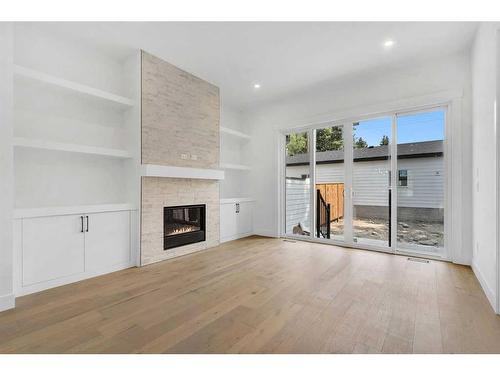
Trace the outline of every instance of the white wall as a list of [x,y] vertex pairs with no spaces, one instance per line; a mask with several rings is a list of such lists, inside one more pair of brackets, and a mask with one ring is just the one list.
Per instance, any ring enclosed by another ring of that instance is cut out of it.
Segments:
[[0,138],[0,311],[14,307],[13,284],[13,252],[12,235],[13,231],[12,224],[13,202],[13,167],[12,138],[12,112],[13,94],[12,71],[13,47],[13,29],[10,23],[0,23]]
[[497,98],[496,85],[497,25],[490,23],[482,23],[479,28],[475,39],[472,51],[473,107],[473,269],[492,305],[497,308],[497,217],[497,170],[496,161],[497,135],[495,119],[495,106]]
[[412,66],[402,66],[364,73],[339,80],[324,83],[274,102],[246,111],[246,120],[252,131],[252,179],[256,182],[252,184],[253,195],[256,200],[254,212],[254,230],[256,234],[275,236],[279,235],[279,155],[278,151],[279,139],[278,129],[282,129],[330,120],[336,115],[346,113],[366,114],[385,103],[392,103],[411,98],[431,95],[440,92],[451,90],[463,91],[463,96],[460,111],[461,123],[455,123],[457,139],[462,140],[460,145],[461,167],[459,162],[457,168],[462,175],[460,195],[455,198],[464,203],[456,215],[461,215],[463,227],[457,228],[459,235],[458,246],[454,246],[453,260],[460,263],[470,264],[471,256],[471,165],[471,84],[469,50],[464,52]]

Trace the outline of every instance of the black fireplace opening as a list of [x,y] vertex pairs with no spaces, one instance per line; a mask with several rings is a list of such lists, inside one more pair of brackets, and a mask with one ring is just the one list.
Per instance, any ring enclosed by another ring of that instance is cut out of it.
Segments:
[[164,207],[164,250],[165,250],[193,243],[205,241],[206,237],[205,226],[205,219],[206,205],[190,205],[180,206]]

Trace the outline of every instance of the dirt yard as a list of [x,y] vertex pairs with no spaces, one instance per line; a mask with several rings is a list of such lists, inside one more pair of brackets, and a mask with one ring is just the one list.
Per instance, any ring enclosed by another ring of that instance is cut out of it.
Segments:
[[[444,232],[443,223],[430,223],[418,221],[402,221],[398,223],[398,231],[397,235],[398,241],[412,244],[416,244],[428,246],[440,247],[444,247]],[[356,219],[354,222],[354,237],[388,241],[388,222],[382,219]],[[331,233],[334,235],[339,235],[343,233],[343,228],[344,224],[342,218],[340,221],[331,223]]]

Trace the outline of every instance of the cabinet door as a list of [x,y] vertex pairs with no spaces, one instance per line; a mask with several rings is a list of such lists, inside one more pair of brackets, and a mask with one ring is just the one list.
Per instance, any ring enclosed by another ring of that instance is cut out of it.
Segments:
[[226,204],[220,204],[220,234],[221,240],[225,240],[230,239],[237,234],[236,213],[236,208],[234,203],[230,203]]
[[56,279],[84,272],[84,233],[81,232],[82,224],[80,215],[69,215],[65,216],[59,216],[23,219],[23,231],[22,280],[23,286]]
[[252,232],[252,202],[240,202],[240,209],[237,215],[237,234],[239,235],[246,234]]
[[121,211],[119,212],[111,212],[88,214],[88,228],[86,221],[85,232],[85,270],[91,272],[100,270],[105,271],[111,267],[116,266],[121,264],[128,265],[131,259],[130,232],[130,211]]

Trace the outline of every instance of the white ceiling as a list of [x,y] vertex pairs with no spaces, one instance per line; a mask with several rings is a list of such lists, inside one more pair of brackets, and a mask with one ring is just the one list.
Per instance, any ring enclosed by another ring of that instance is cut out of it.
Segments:
[[[420,22],[416,23],[398,22],[274,22],[268,23],[204,22],[106,23],[43,23],[35,26],[105,49],[120,58],[130,54],[133,49],[141,48],[162,58],[179,67],[221,87],[223,102],[238,108],[244,108],[276,98],[321,82],[372,69],[422,60],[456,52],[470,46],[477,24],[464,22]],[[390,50],[385,50],[381,44],[388,38],[394,39],[397,44]],[[261,88],[257,91],[253,87],[253,83],[261,83]]]

